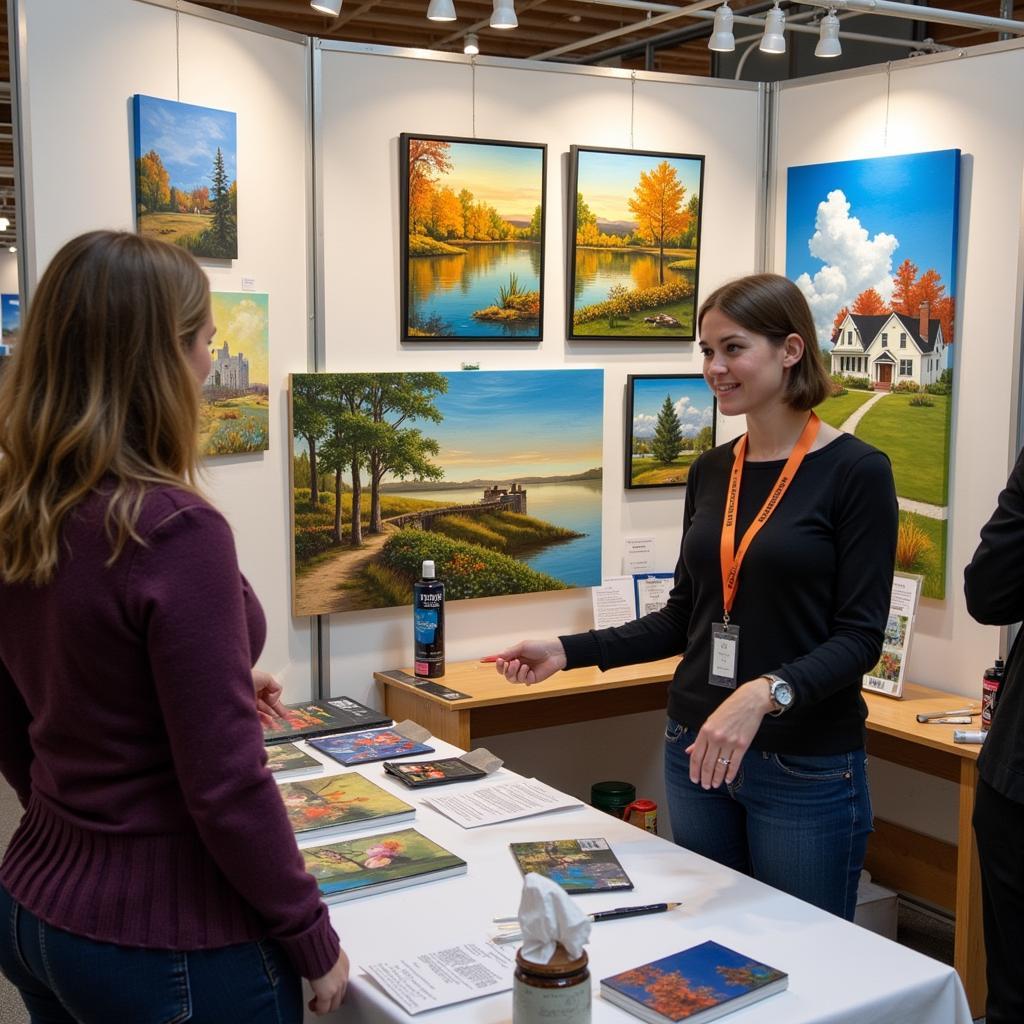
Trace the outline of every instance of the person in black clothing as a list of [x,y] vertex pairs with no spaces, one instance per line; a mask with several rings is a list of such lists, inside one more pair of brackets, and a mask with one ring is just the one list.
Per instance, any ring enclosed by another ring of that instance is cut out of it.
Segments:
[[[978,759],[979,776],[973,819],[981,870],[983,921],[987,961],[987,991],[986,1024],[1020,1024],[1024,1019],[1024,980],[1018,959],[1024,944],[1024,677],[1024,654],[1019,633],[1008,657],[992,725]],[[999,499],[997,508],[981,532],[981,542],[965,572],[965,592],[969,614],[980,623],[1002,626],[1024,620],[1024,455],[1022,451]]]
[[623,626],[515,645],[497,655],[496,668],[511,682],[536,683],[560,669],[596,664],[605,669],[686,653],[670,686],[664,775],[675,842],[847,918],[852,918],[871,819],[864,749],[866,708],[860,694],[862,675],[877,663],[888,614],[898,523],[894,483],[888,458],[869,445],[818,420],[812,409],[830,393],[831,383],[820,361],[811,313],[798,287],[781,276],[764,274],[744,278],[719,288],[702,305],[698,318],[705,379],[716,395],[722,415],[746,415],[747,435],[702,454],[690,468],[683,517],[683,539],[673,589],[665,608]]

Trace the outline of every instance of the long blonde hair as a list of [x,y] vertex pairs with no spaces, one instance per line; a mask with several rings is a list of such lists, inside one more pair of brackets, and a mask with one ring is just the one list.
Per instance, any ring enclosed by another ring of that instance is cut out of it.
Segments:
[[106,527],[115,560],[130,537],[139,541],[135,528],[146,489],[169,483],[195,491],[199,390],[186,354],[209,314],[209,286],[204,273],[192,257],[179,247],[124,232],[94,231],[70,240],[56,254],[39,282],[13,356],[0,379],[0,578],[7,582],[47,583],[57,568],[62,524],[75,506],[102,484],[107,494]]

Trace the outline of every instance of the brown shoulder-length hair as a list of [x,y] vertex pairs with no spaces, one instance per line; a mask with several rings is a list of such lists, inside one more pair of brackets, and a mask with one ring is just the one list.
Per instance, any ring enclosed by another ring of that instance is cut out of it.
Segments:
[[812,315],[804,295],[792,281],[780,275],[764,273],[746,276],[727,283],[717,289],[702,302],[698,315],[698,332],[708,311],[716,308],[744,329],[765,336],[772,344],[780,346],[791,333],[803,338],[804,352],[800,360],[789,369],[785,387],[785,402],[799,411],[810,410],[826,398],[832,391],[832,382],[818,355],[817,337]]
[[60,529],[70,511],[101,483],[109,492],[106,525],[115,560],[129,538],[139,539],[135,529],[144,494],[149,487],[168,483],[195,491],[199,389],[187,359],[188,350],[209,314],[209,283],[195,260],[179,247],[126,232],[94,231],[72,239],[56,254],[40,280],[12,358],[0,380],[0,579],[41,585],[51,579],[58,563]]

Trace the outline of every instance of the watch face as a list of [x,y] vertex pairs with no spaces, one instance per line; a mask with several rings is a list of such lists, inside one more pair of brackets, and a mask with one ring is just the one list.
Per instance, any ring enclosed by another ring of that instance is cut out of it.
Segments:
[[771,690],[771,698],[781,707],[786,707],[790,706],[793,700],[793,689],[789,683],[782,680],[777,680]]

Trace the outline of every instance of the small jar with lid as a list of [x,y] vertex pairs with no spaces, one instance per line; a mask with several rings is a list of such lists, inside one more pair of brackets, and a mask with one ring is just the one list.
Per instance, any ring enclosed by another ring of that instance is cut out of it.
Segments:
[[517,952],[513,991],[513,1024],[591,1024],[591,988],[587,954],[585,949],[579,958],[572,959],[562,945],[557,944],[551,960],[543,964],[524,959],[522,948]]

